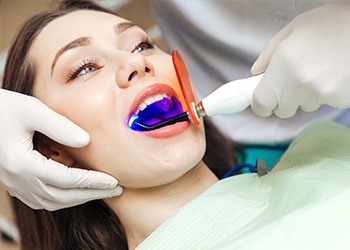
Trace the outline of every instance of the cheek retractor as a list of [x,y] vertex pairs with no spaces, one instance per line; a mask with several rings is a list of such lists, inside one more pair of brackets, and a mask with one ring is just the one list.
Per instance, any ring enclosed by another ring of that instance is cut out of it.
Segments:
[[[191,81],[185,64],[179,52],[175,50],[172,53],[173,62],[178,80],[186,103],[187,111],[179,113],[173,116],[169,115],[168,118],[164,117],[161,121],[157,122],[151,124],[141,120],[131,118],[129,121],[129,127],[134,130],[141,131],[147,131],[152,130],[190,119],[195,125],[199,125],[202,117],[216,115],[232,114],[243,111],[246,108],[251,104],[252,95],[256,87],[259,83],[263,76],[263,74],[243,79],[235,80],[227,83],[223,85],[199,102],[197,104]],[[176,112],[171,113],[175,114]]]

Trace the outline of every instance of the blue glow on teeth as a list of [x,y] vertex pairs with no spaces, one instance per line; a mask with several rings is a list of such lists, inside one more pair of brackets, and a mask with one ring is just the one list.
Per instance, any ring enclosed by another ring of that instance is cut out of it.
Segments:
[[129,119],[128,124],[129,128],[135,131],[143,131],[138,124],[143,124],[147,126],[151,126],[158,123],[173,117],[182,113],[182,106],[180,102],[177,98],[174,97],[170,98],[164,98],[149,105],[143,110],[139,110],[138,114],[133,114]]
[[129,128],[132,128],[132,126],[134,122],[134,121],[138,119],[138,115],[136,114],[135,114],[131,116],[128,123]]

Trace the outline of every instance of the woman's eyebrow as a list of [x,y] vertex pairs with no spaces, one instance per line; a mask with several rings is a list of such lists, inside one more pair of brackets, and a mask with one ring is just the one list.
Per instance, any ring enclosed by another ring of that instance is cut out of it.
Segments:
[[[79,38],[74,40],[69,43],[63,47],[56,53],[55,57],[51,66],[51,76],[53,71],[53,70],[59,57],[67,51],[74,48],[82,46],[87,46],[92,44],[92,38],[90,37],[81,37]],[[130,28],[135,27],[139,27],[134,24],[135,23],[129,22],[125,22],[114,25],[114,29],[115,33],[118,35],[123,32]]]
[[114,27],[115,33],[118,35],[128,29],[132,27],[137,27],[134,23],[130,22],[121,22],[123,23],[116,24]]
[[55,57],[51,66],[51,76],[53,71],[53,70],[59,57],[67,51],[74,48],[82,46],[87,46],[92,44],[92,38],[90,37],[81,37],[79,38],[74,40],[70,42],[63,47],[56,53]]

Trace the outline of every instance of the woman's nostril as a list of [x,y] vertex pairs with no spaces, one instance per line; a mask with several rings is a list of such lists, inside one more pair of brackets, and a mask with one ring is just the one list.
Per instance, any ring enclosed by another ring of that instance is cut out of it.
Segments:
[[[136,76],[138,73],[138,71],[137,70],[133,71],[130,75],[129,74],[128,81],[131,81],[135,76],[136,78]],[[144,71],[147,73],[151,72],[151,69],[149,67],[145,67]]]
[[131,81],[133,77],[137,75],[137,71],[135,71],[131,73],[128,78],[128,81]]

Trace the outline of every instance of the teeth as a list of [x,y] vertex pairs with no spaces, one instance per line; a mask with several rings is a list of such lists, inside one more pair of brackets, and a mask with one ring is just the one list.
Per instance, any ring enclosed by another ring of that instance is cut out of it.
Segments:
[[151,96],[147,98],[139,105],[137,110],[136,110],[135,114],[138,114],[138,112],[143,110],[149,105],[157,101],[161,100],[165,98],[170,98],[170,96],[166,94],[157,94],[153,96]]
[[138,108],[138,110],[142,111],[143,110],[148,106],[144,103],[141,103]]
[[162,98],[164,97],[160,94],[159,94],[155,96],[154,95],[154,99],[157,101],[164,99]]
[[143,101],[146,105],[149,105],[155,102],[157,100],[153,97],[149,97]]

